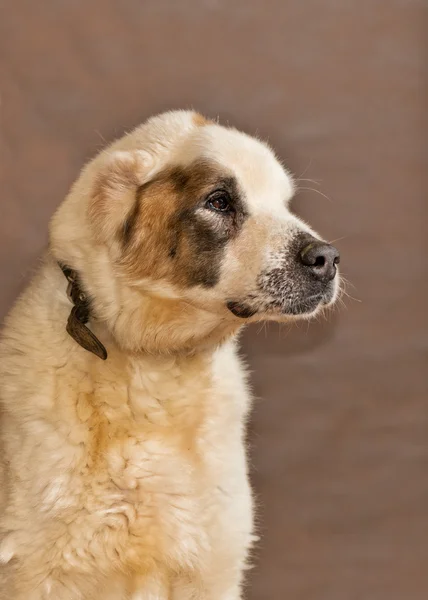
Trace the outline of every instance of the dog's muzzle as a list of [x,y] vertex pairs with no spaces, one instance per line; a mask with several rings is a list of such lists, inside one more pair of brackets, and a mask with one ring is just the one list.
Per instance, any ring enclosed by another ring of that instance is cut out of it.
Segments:
[[302,233],[297,235],[287,247],[275,257],[275,267],[265,270],[258,279],[256,291],[241,299],[228,300],[227,305],[228,309],[237,317],[247,319],[257,314],[284,315],[303,315],[312,313],[321,305],[327,305],[334,299],[337,286],[335,280],[340,257],[338,250],[333,246],[306,233]]

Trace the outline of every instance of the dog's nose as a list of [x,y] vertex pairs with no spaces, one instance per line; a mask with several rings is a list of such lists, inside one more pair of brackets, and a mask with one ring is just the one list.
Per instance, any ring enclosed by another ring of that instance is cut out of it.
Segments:
[[338,250],[332,245],[316,240],[304,246],[302,250],[299,253],[299,258],[302,264],[309,268],[315,277],[319,280],[326,283],[332,280],[336,274],[336,266],[340,260],[340,256]]

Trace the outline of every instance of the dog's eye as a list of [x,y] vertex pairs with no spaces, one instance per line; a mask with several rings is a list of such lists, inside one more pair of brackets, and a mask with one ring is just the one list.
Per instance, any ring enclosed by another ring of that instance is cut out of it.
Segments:
[[216,192],[211,195],[208,199],[205,206],[210,210],[217,212],[230,212],[232,209],[230,201],[230,195],[226,192],[222,191],[220,192]]

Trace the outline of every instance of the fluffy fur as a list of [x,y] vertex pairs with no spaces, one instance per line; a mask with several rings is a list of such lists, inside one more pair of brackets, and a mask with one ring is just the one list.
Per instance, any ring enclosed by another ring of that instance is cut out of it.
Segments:
[[[37,275],[7,317],[0,348],[3,466],[0,506],[0,600],[237,600],[242,598],[242,579],[253,537],[253,503],[248,481],[245,451],[245,424],[251,403],[245,373],[236,351],[236,336],[243,323],[262,319],[288,320],[296,315],[310,316],[335,298],[338,281],[318,283],[296,258],[300,246],[317,236],[286,207],[293,193],[293,180],[264,143],[209,121],[194,112],[172,112],[154,118],[110,146],[87,165],[51,222],[49,250]],[[71,306],[58,260],[74,269],[91,301],[91,329],[108,350],[106,362],[81,348],[65,331]]]

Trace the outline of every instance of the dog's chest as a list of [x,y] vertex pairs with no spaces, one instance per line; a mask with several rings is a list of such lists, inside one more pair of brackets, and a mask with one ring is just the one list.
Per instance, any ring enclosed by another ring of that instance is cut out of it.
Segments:
[[80,422],[75,435],[82,437],[84,452],[80,461],[79,488],[85,507],[72,526],[78,532],[85,530],[89,539],[88,552],[106,565],[114,555],[128,568],[143,569],[153,560],[166,561],[180,568],[196,564],[210,544],[209,522],[215,514],[218,489],[225,485],[223,473],[226,463],[228,436],[234,434],[225,400],[216,388],[209,369],[203,364],[188,364],[186,371],[172,360],[155,364],[145,363],[132,366],[122,378],[116,373],[97,382],[96,391],[80,393],[76,410]]

